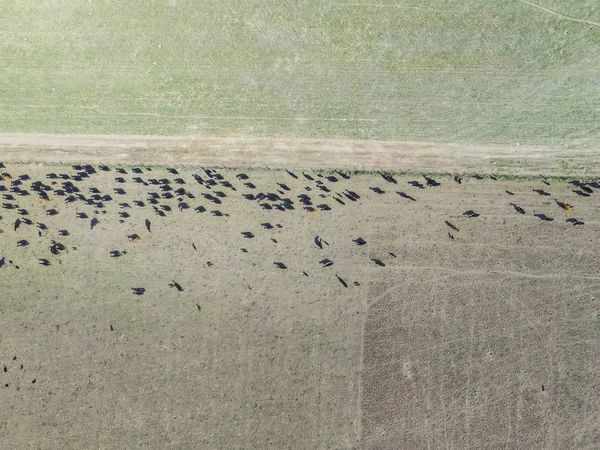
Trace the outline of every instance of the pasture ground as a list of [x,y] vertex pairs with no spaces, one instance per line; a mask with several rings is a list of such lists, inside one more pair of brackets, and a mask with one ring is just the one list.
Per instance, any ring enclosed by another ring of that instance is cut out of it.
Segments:
[[[218,170],[237,190],[221,186],[209,190],[193,181],[192,172],[206,177],[199,168],[181,169],[178,176],[156,166],[141,175],[111,171],[75,183],[88,198],[90,186],[115,197],[99,215],[81,201],[66,204],[60,196],[42,203],[35,193],[12,200],[30,213],[20,216],[13,209],[1,209],[0,255],[6,262],[0,269],[0,362],[7,370],[1,373],[0,439],[4,448],[343,449],[597,448],[600,440],[597,412],[599,407],[600,283],[597,268],[600,222],[596,192],[581,198],[566,181],[537,179],[503,180],[464,178],[460,186],[449,177],[437,178],[441,186],[412,187],[404,175],[391,184],[378,175],[357,175],[332,182],[311,171],[305,172],[331,189],[325,193],[295,169],[296,180],[284,171],[246,171],[254,190],[235,177],[240,171]],[[133,205],[159,188],[133,183],[133,177],[185,179],[190,209],[178,210],[176,199],[159,201],[173,209],[161,218],[150,208]],[[74,174],[69,166],[6,164],[13,179],[27,172],[31,177],[22,188],[52,172]],[[241,194],[279,191],[294,202],[294,210],[266,210]],[[302,192],[332,209],[309,214],[297,200]],[[339,204],[332,196],[349,189],[361,198]],[[19,217],[47,224],[47,230],[23,223],[15,232],[13,223]],[[227,193],[216,205],[201,195],[218,190]],[[53,239],[67,247],[57,256],[49,251]],[[553,199],[573,205],[572,211],[562,210]],[[320,250],[313,241],[316,234],[327,242]],[[145,295],[135,296],[132,287],[145,287]],[[174,279],[185,289],[181,293],[169,285]],[[525,209],[526,215],[517,214],[510,201]],[[555,221],[541,221],[534,213],[544,213]],[[325,269],[318,261],[327,258],[335,263]],[[110,250],[127,251],[119,258],[110,257]],[[586,224],[575,226],[565,221],[575,217]],[[363,247],[351,242],[359,236],[368,242]],[[480,217],[464,217],[465,210],[474,210]],[[39,266],[38,258],[49,259],[51,266]],[[134,232],[142,238],[136,243],[127,238]],[[543,189],[552,195],[543,197],[532,189]],[[88,213],[88,219],[76,219],[76,212]],[[144,219],[151,219],[151,233],[144,227]],[[70,236],[58,236],[58,229],[68,229]],[[243,231],[252,231],[254,239],[243,238]],[[277,269],[273,262],[283,262],[288,269]],[[133,208],[120,208],[117,202],[128,202]],[[114,187],[125,188],[126,194],[115,194]],[[90,230],[92,216],[101,222]],[[131,216],[119,222],[123,210]],[[59,215],[45,215],[53,207]],[[202,204],[207,212],[193,211]],[[449,229],[446,219],[460,230]],[[22,238],[30,245],[17,247]],[[114,182],[121,175],[127,183]]]

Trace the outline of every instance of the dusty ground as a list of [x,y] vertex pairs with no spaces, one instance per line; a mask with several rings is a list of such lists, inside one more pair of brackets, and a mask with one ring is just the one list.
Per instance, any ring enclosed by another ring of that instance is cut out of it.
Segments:
[[[460,185],[449,177],[439,178],[440,186],[411,187],[412,178],[396,177],[396,185],[378,175],[336,176],[335,182],[308,170],[313,182],[294,170],[297,180],[284,171],[248,171],[249,181],[235,178],[242,171],[218,170],[235,190],[220,183],[208,190],[208,175],[199,168],[179,169],[178,176],[155,167],[140,174],[99,171],[82,181],[45,178],[47,173],[76,174],[70,166],[7,164],[3,170],[14,178],[1,181],[5,205],[16,204],[23,210],[0,208],[1,305],[0,309],[0,382],[0,439],[4,448],[345,449],[597,448],[600,444],[599,409],[600,285],[597,264],[600,225],[597,192],[584,197],[572,192],[583,188],[551,180],[505,181],[464,177]],[[88,200],[91,186],[113,197],[102,206],[87,204],[80,198],[69,204],[56,192],[64,181],[71,181]],[[135,179],[169,179],[174,189],[186,189],[166,200],[159,185],[133,183]],[[298,194],[309,194],[315,207],[327,204],[332,210],[310,213],[299,201]],[[30,186],[37,179],[52,188],[45,203]],[[281,200],[246,200],[242,194],[276,193]],[[156,206],[166,217],[158,216],[148,201],[148,191],[161,194]],[[288,197],[294,209],[276,210]],[[25,173],[32,177],[18,186],[13,182]],[[222,202],[218,205],[202,196],[209,192]],[[350,191],[361,196],[352,201],[342,193]],[[178,196],[191,208],[178,210]],[[546,222],[533,215],[542,213],[555,220]],[[318,234],[324,241],[321,250],[313,241]],[[30,196],[20,196],[15,187],[29,190]],[[567,212],[554,199],[573,205]],[[469,209],[481,215],[471,218],[462,214]],[[136,296],[131,288],[145,288],[144,295]],[[367,242],[360,247],[352,241],[360,236]],[[328,268],[319,263],[326,257],[334,263]],[[577,218],[583,225],[571,225],[568,218]],[[134,243],[128,237],[135,233],[142,239]],[[317,179],[332,192],[319,190]],[[204,184],[196,183],[193,172],[201,176]],[[525,210],[519,215],[511,202]]]

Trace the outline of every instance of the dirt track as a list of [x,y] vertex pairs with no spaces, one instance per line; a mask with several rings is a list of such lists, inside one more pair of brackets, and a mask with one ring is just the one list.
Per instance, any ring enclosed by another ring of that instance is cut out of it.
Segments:
[[[3,207],[0,239],[3,300],[0,312],[0,355],[3,407],[0,413],[0,439],[9,448],[90,448],[365,449],[596,448],[600,439],[596,418],[600,400],[595,388],[600,382],[598,366],[600,277],[596,265],[600,226],[597,192],[580,197],[568,183],[464,178],[459,185],[449,177],[439,177],[440,186],[410,186],[414,178],[396,177],[396,185],[375,174],[329,180],[312,171],[295,179],[284,171],[248,172],[249,180],[236,179],[240,171],[219,171],[235,190],[216,181],[216,186],[197,183],[188,169],[176,175],[157,169],[140,174],[103,172],[74,183],[89,201],[92,186],[114,198],[100,207],[77,197],[69,204],[56,192],[64,181],[45,178],[49,172],[75,174],[71,167],[6,164],[13,181],[26,172],[32,177],[19,187],[27,190],[35,179],[51,186],[49,202],[5,191],[28,215]],[[159,185],[134,183],[134,177],[171,180],[172,189],[185,188],[186,210]],[[278,205],[281,201],[244,199],[241,195],[263,192],[290,199],[293,209],[265,209],[260,204]],[[309,213],[299,201],[298,194],[309,194],[318,213]],[[150,205],[150,191],[159,193],[158,205]],[[573,205],[571,211],[562,210],[553,199]],[[66,249],[52,253],[53,241],[64,244]],[[133,294],[134,286],[147,289],[142,297]],[[316,234],[326,241],[320,249],[314,242]],[[471,218],[462,214],[469,209],[481,215]],[[360,236],[367,241],[362,247],[352,241]],[[533,214],[546,214],[554,221],[544,221]],[[571,225],[568,218],[578,218],[584,225]],[[38,258],[48,259],[50,266],[39,266]],[[136,243],[127,238],[135,233],[142,238]],[[342,192],[359,194],[353,202]],[[334,261],[332,267],[323,267],[323,259]],[[120,250],[121,257],[110,257],[111,250]],[[519,215],[511,201],[526,211]],[[184,290],[169,287],[176,280]],[[31,218],[31,225],[14,221]],[[222,203],[203,197],[210,193]],[[101,221],[91,229],[91,218]]]
[[309,167],[372,170],[386,170],[435,173],[490,173],[518,175],[600,176],[600,152],[595,148],[573,150],[568,147],[473,145],[441,144],[422,142],[396,142],[378,141],[252,138],[245,137],[227,138],[204,136],[187,136],[175,137],[153,136],[68,135],[34,135],[0,134],[0,149],[4,161],[57,162],[80,162],[126,164],[182,164],[216,166],[254,167],[305,168]]

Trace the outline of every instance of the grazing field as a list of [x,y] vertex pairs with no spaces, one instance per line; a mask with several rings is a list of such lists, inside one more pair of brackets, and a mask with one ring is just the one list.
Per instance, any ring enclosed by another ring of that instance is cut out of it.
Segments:
[[327,0],[275,1],[203,0],[132,0],[117,3],[106,0],[5,0],[0,17],[0,132],[41,133],[276,136],[314,138],[343,138],[464,143],[592,146],[600,144],[600,11],[595,0],[530,2],[525,0],[494,2],[478,0],[347,2]]
[[600,11],[596,0],[416,1],[133,0],[5,0],[0,15],[0,298],[0,441],[6,449],[54,449],[105,448],[266,450],[529,449],[600,449],[600,303],[600,276],[597,262],[600,245],[600,155]]
[[487,177],[435,178],[311,171],[205,170],[197,168],[71,166],[8,163],[1,169],[0,300],[0,440],[5,448],[308,449],[366,449],[597,448],[600,442],[599,425],[600,277],[597,270],[600,223],[597,181],[573,182],[541,178],[506,180]]

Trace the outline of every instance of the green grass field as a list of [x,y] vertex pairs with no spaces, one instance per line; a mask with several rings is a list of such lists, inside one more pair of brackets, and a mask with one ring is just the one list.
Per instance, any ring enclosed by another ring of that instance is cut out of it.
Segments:
[[[600,143],[600,26],[562,18],[521,1],[452,0],[382,0],[377,5],[360,0],[341,1],[321,0],[218,0],[128,0],[124,3],[105,0],[3,0],[0,18],[0,132],[155,134],[193,134],[347,138],[449,142],[596,145]],[[589,22],[600,22],[600,7],[596,0],[543,0],[544,9]]]

